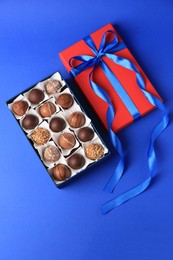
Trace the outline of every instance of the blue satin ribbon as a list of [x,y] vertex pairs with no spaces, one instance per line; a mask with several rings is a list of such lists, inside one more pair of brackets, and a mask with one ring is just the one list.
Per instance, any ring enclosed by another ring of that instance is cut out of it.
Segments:
[[[99,48],[97,49],[91,37],[87,36],[84,40],[93,52],[95,56],[85,55],[75,56],[70,59],[69,64],[72,68],[71,72],[74,77],[83,71],[87,69],[92,67],[92,71],[90,72],[89,77],[90,84],[94,92],[103,100],[108,103],[107,120],[108,130],[114,147],[117,151],[120,157],[118,164],[113,174],[104,189],[105,191],[109,192],[113,192],[116,185],[120,179],[123,173],[124,169],[124,155],[121,143],[116,134],[111,129],[113,121],[115,116],[115,112],[110,98],[108,94],[99,86],[92,80],[93,73],[97,66],[100,66],[113,87],[117,93],[123,101],[126,107],[135,120],[139,118],[140,114],[137,108],[120,83],[114,74],[111,70],[106,64],[101,57],[105,56],[112,60],[116,64],[132,71],[136,74],[136,80],[138,85],[143,93],[147,99],[153,106],[157,107],[164,112],[164,116],[158,125],[154,129],[151,135],[150,140],[147,156],[150,174],[146,181],[145,181],[126,192],[111,200],[105,203],[102,207],[102,213],[104,214],[116,207],[138,195],[144,191],[149,185],[153,177],[155,171],[156,159],[154,144],[157,138],[161,133],[167,126],[169,122],[169,118],[168,113],[165,107],[161,101],[157,98],[148,92],[146,90],[144,81],[138,70],[134,64],[128,60],[115,55],[115,53],[127,47],[122,42],[118,42],[117,34],[113,31],[106,31],[103,35]],[[113,34],[113,39],[106,44],[106,37],[108,33]],[[74,59],[80,61],[80,65],[73,68],[72,62]]]

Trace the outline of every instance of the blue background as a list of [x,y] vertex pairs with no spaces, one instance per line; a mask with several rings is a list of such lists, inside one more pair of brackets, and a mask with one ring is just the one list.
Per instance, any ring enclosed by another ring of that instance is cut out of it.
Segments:
[[69,76],[58,57],[58,53],[90,33],[110,22],[114,24],[127,45],[134,55],[164,100],[172,115],[173,85],[173,53],[172,49],[173,31],[173,2],[169,0],[139,0],[101,1],[95,0],[87,1],[71,0],[56,1],[50,0],[38,1],[0,0],[0,147],[0,260],[52,260],[56,259],[65,260],[154,260],[173,260],[173,209],[172,205],[173,191],[173,161],[172,157],[173,141],[172,135],[173,131],[172,123],[160,137],[156,145],[157,151],[157,174],[150,188],[141,195],[119,207],[106,215],[101,215],[101,204],[146,179],[149,174],[146,156],[150,133],[154,126],[161,118],[161,113],[156,110],[119,133],[126,155],[126,171],[114,194],[107,194],[102,191],[115,166],[116,158],[115,154],[61,190],[56,189],[43,166],[6,105],[6,101],[38,81],[58,70],[62,73],[66,80],[72,85],[73,89],[101,131],[106,142],[110,146],[108,137],[84,99]]

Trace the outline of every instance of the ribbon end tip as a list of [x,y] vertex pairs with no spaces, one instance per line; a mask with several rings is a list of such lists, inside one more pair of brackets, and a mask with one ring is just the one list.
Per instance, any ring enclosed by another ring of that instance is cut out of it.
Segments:
[[112,193],[113,191],[114,190],[107,187],[106,187],[102,190],[107,193]]

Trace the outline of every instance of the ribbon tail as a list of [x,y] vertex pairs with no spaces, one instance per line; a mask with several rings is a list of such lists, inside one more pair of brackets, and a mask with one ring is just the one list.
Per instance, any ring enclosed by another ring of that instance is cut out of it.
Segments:
[[155,171],[156,161],[156,157],[155,153],[154,144],[157,139],[161,133],[165,130],[169,122],[169,116],[167,111],[163,103],[158,99],[149,93],[144,90],[142,91],[152,104],[152,105],[156,106],[165,113],[162,119],[156,126],[152,132],[150,139],[148,151],[148,164],[150,172],[150,177],[148,177],[145,181],[126,192],[109,201],[102,205],[102,213],[105,214],[112,210],[114,208],[128,201],[145,191],[150,184],[154,175]]
[[151,181],[151,177],[150,176],[147,180],[135,187],[124,193],[109,201],[102,205],[102,214],[106,214],[107,213],[116,207],[126,202],[143,192],[149,185]]
[[[120,158],[116,168],[115,169],[111,177],[107,183],[103,190],[106,192],[113,192],[116,186],[123,174],[124,170],[124,154],[121,142],[120,141],[116,134],[109,128],[109,132],[111,139],[112,143],[114,147],[118,153]],[[107,115],[109,116],[109,109]],[[109,118],[108,116],[108,121],[110,121]]]
[[[106,92],[102,89],[94,82],[90,79],[90,83],[92,88],[96,94],[106,102],[107,102],[109,106],[108,108],[107,115],[107,119],[108,131],[113,145],[115,149],[118,153],[120,157],[117,167],[116,167],[114,172],[111,177],[104,189],[104,191],[108,192],[113,191],[116,185],[119,181],[124,171],[124,155],[122,145],[118,137],[117,136],[111,129],[115,114],[113,106],[109,97]],[[91,79],[91,75],[90,73],[90,77]]]

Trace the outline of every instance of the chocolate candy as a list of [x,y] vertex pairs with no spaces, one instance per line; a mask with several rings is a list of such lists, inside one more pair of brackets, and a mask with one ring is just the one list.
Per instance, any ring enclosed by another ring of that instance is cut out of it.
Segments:
[[58,160],[60,157],[60,153],[58,149],[54,146],[48,146],[48,147],[44,149],[43,153],[43,157],[45,161],[52,163],[58,161]]
[[60,89],[62,85],[61,85],[60,81],[53,79],[51,80],[49,80],[46,85],[45,87],[46,91],[49,95],[52,94],[53,94],[57,93],[58,89]]
[[88,127],[84,127],[79,130],[77,135],[80,141],[85,142],[92,140],[94,136],[94,130],[93,132],[92,128]]
[[28,98],[31,103],[37,105],[35,104],[39,104],[42,100],[43,102],[44,96],[44,94],[42,90],[34,88],[35,89],[32,89],[29,93]]
[[44,103],[44,104],[40,106],[39,111],[40,115],[43,117],[49,117],[53,114],[55,113],[56,109],[55,105],[51,102],[48,102]]
[[71,171],[68,166],[67,166],[63,164],[59,164],[57,165],[53,168],[52,177],[57,181],[62,181],[67,179],[70,178],[71,174]]
[[37,127],[34,131],[31,136],[32,140],[38,145],[43,145],[47,143],[50,137],[50,132],[45,128],[41,127]]
[[28,130],[34,129],[38,124],[39,122],[39,120],[37,116],[30,114],[29,114],[25,116],[22,121],[22,127]]
[[12,110],[15,114],[19,116],[23,116],[26,112],[28,108],[28,103],[25,101],[22,100],[14,102],[12,106]]
[[86,119],[85,121],[85,117],[83,113],[81,112],[75,112],[73,113],[72,113],[68,119],[68,122],[71,127],[76,128],[82,127],[85,123]]
[[60,95],[59,96],[57,99],[57,103],[64,109],[68,109],[72,106],[74,101],[71,95],[67,93],[64,93]]
[[58,139],[58,144],[59,144],[61,148],[66,149],[70,149],[74,147],[76,142],[74,135],[70,133],[64,133],[60,135]]
[[21,94],[18,98],[19,101],[10,101],[9,107],[16,116],[17,121],[18,120],[25,131],[28,138],[33,141],[32,143],[48,171],[58,186],[64,181],[86,168],[90,164],[94,163],[94,161],[102,157],[108,151],[102,146],[98,135],[96,135],[92,125],[85,114],[80,108],[80,106],[66,86],[62,87],[64,84],[63,79],[61,82],[61,76],[56,73],[51,77],[37,85],[28,92]]
[[104,148],[101,144],[95,143],[92,143],[88,144],[85,148],[85,153],[86,157],[92,160],[96,160],[100,158],[104,155]]
[[73,169],[79,169],[83,167],[85,163],[85,159],[82,155],[78,153],[74,153],[67,161],[69,166]]
[[50,123],[49,126],[50,124],[50,129],[54,132],[60,132],[64,130],[66,126],[66,123],[64,119],[60,117],[53,117],[55,118],[51,119]]

